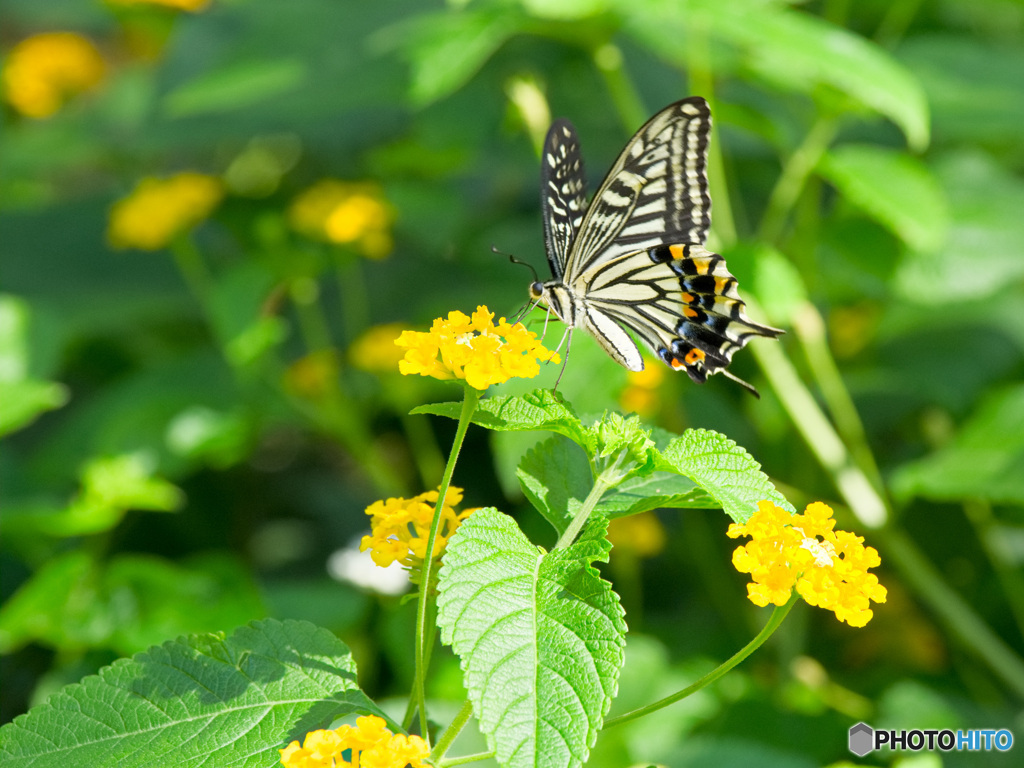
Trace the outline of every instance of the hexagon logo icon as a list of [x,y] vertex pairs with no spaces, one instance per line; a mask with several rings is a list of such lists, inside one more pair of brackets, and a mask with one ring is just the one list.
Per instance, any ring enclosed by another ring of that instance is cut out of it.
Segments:
[[858,756],[862,757],[873,751],[873,729],[867,724],[860,722],[849,729],[848,745],[849,751]]

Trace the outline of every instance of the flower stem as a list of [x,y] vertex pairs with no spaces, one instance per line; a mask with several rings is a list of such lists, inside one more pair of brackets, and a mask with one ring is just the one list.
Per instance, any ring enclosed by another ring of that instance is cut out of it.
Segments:
[[441,760],[438,764],[441,768],[452,768],[452,767],[494,758],[494,752],[486,752],[480,753]]
[[414,695],[418,706],[421,737],[430,743],[425,702],[425,687],[429,625],[427,620],[429,599],[434,572],[434,549],[442,511],[457,459],[467,430],[480,398],[480,392],[467,385],[464,389],[464,399],[455,437],[442,480],[427,542],[418,599],[415,656],[416,660],[415,685]]
[[467,699],[463,704],[456,716],[439,738],[437,743],[433,749],[430,756],[431,761],[435,763],[442,757],[450,747],[472,715],[472,705],[471,701]]
[[591,490],[579,510],[566,529],[561,535],[555,545],[554,550],[570,546],[589,518],[593,510],[606,491],[616,483],[608,482],[607,473],[616,469],[618,465],[618,459],[610,469],[599,474]]
[[669,696],[640,708],[608,720],[604,723],[604,729],[634,720],[661,709],[698,691],[719,679],[749,656],[768,639],[781,624],[799,598],[795,590],[788,602],[783,606],[776,606],[763,629],[742,649],[725,662],[689,686]]

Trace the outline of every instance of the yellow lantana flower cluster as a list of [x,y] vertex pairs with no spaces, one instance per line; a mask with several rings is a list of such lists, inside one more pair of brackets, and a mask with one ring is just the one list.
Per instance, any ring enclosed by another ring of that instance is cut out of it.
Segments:
[[[378,566],[387,567],[396,561],[409,568],[418,569],[424,563],[430,530],[439,490],[425,492],[410,499],[394,498],[375,502],[366,508],[366,514],[371,517],[371,535],[364,536],[359,551],[371,550],[371,557]],[[433,551],[433,558],[439,558],[443,552],[448,540],[458,527],[475,509],[468,509],[457,513],[455,508],[463,499],[463,489],[449,485],[442,511]]]
[[353,244],[362,255],[379,260],[388,255],[394,246],[389,229],[395,216],[378,187],[371,183],[346,182],[334,179],[323,179],[295,198],[288,212],[289,220],[294,228],[310,237],[338,244]]
[[115,203],[111,209],[108,230],[108,239],[115,248],[136,248],[144,250],[157,250],[167,245],[174,237],[205,219],[219,203],[223,196],[223,186],[217,178],[192,172],[187,172],[163,179],[149,177],[142,179],[131,194]]
[[289,768],[420,768],[427,768],[426,759],[429,754],[429,749],[425,741],[418,736],[408,736],[392,733],[382,718],[375,716],[358,717],[355,726],[343,725],[333,730],[317,730],[308,733],[300,747],[299,741],[293,741],[285,748],[280,750],[281,764]]
[[544,347],[534,334],[518,323],[511,325],[502,317],[495,326],[492,313],[484,306],[479,306],[470,318],[460,311],[451,311],[447,319],[437,318],[428,332],[404,331],[394,343],[405,350],[405,356],[399,363],[399,370],[403,375],[419,374],[444,380],[463,379],[476,390],[485,390],[491,385],[505,382],[511,378],[534,378],[539,372],[539,361],[559,362],[558,354]]
[[46,118],[56,113],[69,96],[95,88],[102,80],[107,67],[93,43],[79,34],[68,32],[49,32],[23,39],[10,51],[3,69],[3,82],[4,96],[14,109],[24,115],[34,118]]
[[161,6],[176,10],[195,12],[202,10],[209,4],[210,0],[107,0],[110,4],[126,6],[149,5]]
[[881,562],[875,548],[863,546],[863,538],[844,531],[835,531],[831,508],[820,502],[810,503],[802,515],[793,515],[769,501],[760,501],[756,512],[746,524],[731,524],[727,532],[728,537],[750,536],[752,540],[734,551],[732,561],[739,572],[752,574],[753,582],[747,585],[749,599],[757,605],[784,605],[789,599],[794,586],[807,603],[835,612],[836,618],[855,627],[865,626],[873,616],[868,602],[884,603],[888,592],[868,570]]

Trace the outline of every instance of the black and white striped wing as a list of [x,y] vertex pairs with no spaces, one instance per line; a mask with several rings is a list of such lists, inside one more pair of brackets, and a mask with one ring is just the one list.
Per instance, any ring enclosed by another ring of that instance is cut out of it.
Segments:
[[573,239],[581,224],[587,207],[586,198],[586,184],[579,142],[575,129],[568,120],[559,119],[552,124],[546,137],[542,161],[542,185],[541,196],[546,252],[553,276],[557,279],[562,278]]
[[[612,167],[578,225],[568,215],[563,223],[546,210],[545,220],[549,260],[552,256],[552,241],[557,246],[563,245],[562,232],[568,230],[571,244],[561,272],[552,267],[556,277],[570,284],[587,271],[627,253],[667,243],[704,244],[710,224],[710,202],[706,176],[706,156],[711,124],[710,109],[702,97],[691,97],[668,106],[650,119],[629,142]],[[579,156],[578,142],[571,126],[563,120],[552,126],[566,157]],[[570,212],[581,211],[575,197],[558,207]],[[547,187],[557,185],[545,184],[545,197],[551,197]],[[545,175],[550,160],[545,152]],[[582,175],[578,178],[582,196]],[[552,238],[552,218],[556,232]],[[570,179],[573,189],[578,180]],[[552,166],[557,172],[559,164],[554,162]]]

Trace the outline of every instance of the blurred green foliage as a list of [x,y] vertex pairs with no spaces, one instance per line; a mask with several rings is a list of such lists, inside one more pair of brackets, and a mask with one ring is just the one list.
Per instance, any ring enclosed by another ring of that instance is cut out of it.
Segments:
[[[798,5],[750,0],[500,0],[364,3],[329,0],[215,0],[198,14],[79,0],[4,0],[5,72],[17,42],[39,32],[74,31],[92,40],[108,65],[104,81],[43,120],[4,107],[0,164],[0,465],[2,721],[8,721],[50,692],[119,657],[184,633],[229,629],[257,617],[308,618],[339,634],[357,655],[362,687],[376,698],[408,694],[412,661],[411,606],[340,576],[339,558],[366,529],[369,502],[435,487],[454,426],[443,418],[407,415],[414,406],[456,398],[444,383],[398,376],[387,335],[363,336],[378,324],[420,327],[452,309],[516,312],[531,278],[490,247],[543,266],[537,148],[551,116],[569,116],[578,127],[593,184],[649,113],[688,94],[709,97],[717,123],[711,163],[713,241],[767,320],[791,330],[780,343],[755,340],[733,367],[763,392],[759,403],[720,377],[699,388],[668,372],[660,382],[635,381],[579,333],[560,388],[581,412],[636,408],[650,425],[719,429],[747,449],[794,503],[825,499],[881,552],[890,599],[862,631],[796,609],[774,643],[713,688],[644,720],[602,733],[591,763],[599,766],[654,760],[670,765],[816,765],[846,759],[846,729],[858,720],[896,727],[1008,727],[1024,735],[1024,511],[1024,142],[1024,5],[1018,0],[835,0]],[[630,634],[616,714],[682,687],[737,650],[763,620],[729,565],[724,516],[678,508],[658,513],[671,536],[652,560],[612,556],[606,572],[623,596]],[[143,178],[186,171],[217,177],[227,194],[209,218],[156,251],[116,250],[106,240],[109,210]],[[514,466],[535,437],[471,431],[456,478],[470,503],[514,512],[535,540],[553,536],[520,494]],[[331,178],[362,184],[387,213],[389,254],[293,227],[295,199],[317,182]],[[792,368],[811,408],[824,408],[854,466],[881,501],[881,518],[866,519],[813,434],[794,412],[779,372]],[[439,650],[433,696],[461,701],[455,660]],[[1013,756],[947,754],[944,765],[1010,765]]]

